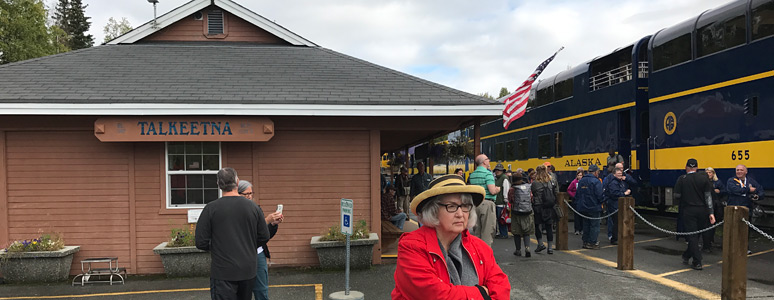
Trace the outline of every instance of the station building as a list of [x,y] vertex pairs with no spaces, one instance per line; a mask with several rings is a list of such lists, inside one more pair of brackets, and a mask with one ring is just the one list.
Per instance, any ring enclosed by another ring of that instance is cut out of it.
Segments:
[[[501,104],[321,47],[230,0],[193,0],[103,45],[0,66],[0,245],[37,236],[39,232],[60,232],[68,245],[82,246],[73,261],[72,274],[79,272],[81,258],[115,256],[130,274],[163,273],[161,261],[152,249],[169,238],[170,228],[188,226],[188,211],[198,209],[219,196],[214,177],[220,167],[234,167],[241,179],[253,182],[256,201],[266,211],[273,211],[279,203],[284,205],[285,221],[269,244],[275,266],[311,266],[319,264],[309,239],[339,221],[340,198],[354,199],[355,220],[366,220],[374,233],[380,231],[380,153],[402,149],[477,122],[495,119],[501,112]],[[374,263],[380,263],[380,245],[374,249]]]

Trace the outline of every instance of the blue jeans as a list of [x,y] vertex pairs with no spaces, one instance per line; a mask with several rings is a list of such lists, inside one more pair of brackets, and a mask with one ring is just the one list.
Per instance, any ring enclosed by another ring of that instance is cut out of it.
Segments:
[[260,252],[262,253],[257,254],[257,273],[254,286],[253,287],[253,294],[256,300],[268,300],[268,268],[267,266],[265,252]]
[[402,212],[390,218],[390,221],[397,227],[402,230],[403,230],[404,225],[406,218],[406,214]]
[[498,207],[500,206],[496,207],[496,214],[498,222],[498,236],[507,238],[508,236],[508,229],[507,224],[500,224],[499,221],[499,217],[501,216],[502,212],[505,208],[503,207]]
[[[583,221],[583,234],[582,239],[584,243],[589,244],[597,244],[600,227],[600,219],[587,219]],[[585,215],[589,217],[596,218],[600,217],[601,212],[581,212]]]

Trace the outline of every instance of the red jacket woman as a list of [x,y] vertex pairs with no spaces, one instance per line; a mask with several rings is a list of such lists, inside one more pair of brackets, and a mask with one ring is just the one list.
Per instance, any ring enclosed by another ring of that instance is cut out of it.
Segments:
[[393,299],[490,299],[509,299],[510,285],[508,278],[496,263],[492,249],[482,240],[468,233],[468,228],[473,226],[475,222],[474,204],[480,204],[483,199],[484,191],[480,186],[465,185],[458,175],[446,175],[435,180],[430,184],[430,188],[416,197],[411,204],[411,209],[421,220],[424,226],[415,231],[403,235],[399,243],[397,267],[394,276],[396,285],[391,295]]

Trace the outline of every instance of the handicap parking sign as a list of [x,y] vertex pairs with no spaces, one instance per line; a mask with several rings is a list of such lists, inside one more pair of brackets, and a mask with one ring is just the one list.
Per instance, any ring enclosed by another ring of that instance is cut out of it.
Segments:
[[346,235],[352,235],[352,222],[351,222],[353,210],[353,201],[350,199],[345,199],[341,198],[341,232]]

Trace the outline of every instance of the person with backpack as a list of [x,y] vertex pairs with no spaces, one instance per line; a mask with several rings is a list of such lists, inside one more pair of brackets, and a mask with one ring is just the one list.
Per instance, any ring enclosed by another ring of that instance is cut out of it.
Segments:
[[[547,254],[553,254],[553,231],[552,224],[558,219],[554,207],[557,204],[556,199],[556,192],[557,188],[553,183],[553,181],[549,174],[545,165],[541,165],[536,168],[536,177],[531,186],[534,201],[533,205],[535,228],[535,233],[538,244],[535,252],[538,253],[547,248]],[[542,225],[546,232],[548,248],[542,243],[542,234],[540,225]]]
[[521,256],[521,245],[523,241],[525,252],[525,257],[531,257],[530,248],[530,235],[535,234],[534,216],[531,195],[531,185],[527,183],[529,179],[517,173],[513,175],[511,187],[508,192],[508,198],[512,206],[511,215],[511,232],[513,236],[515,247],[514,255]]

